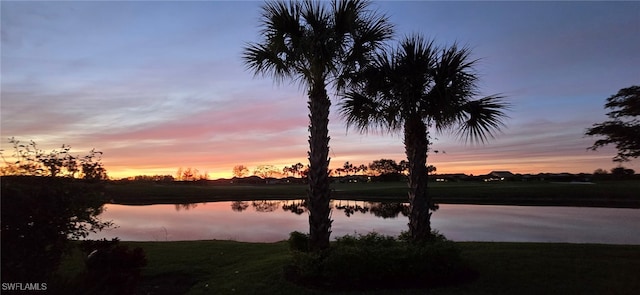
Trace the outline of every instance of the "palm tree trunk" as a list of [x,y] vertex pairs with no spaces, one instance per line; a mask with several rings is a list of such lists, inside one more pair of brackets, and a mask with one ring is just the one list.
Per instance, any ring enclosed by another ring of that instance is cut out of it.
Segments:
[[409,224],[409,232],[412,239],[415,242],[423,241],[429,239],[431,235],[431,230],[430,221],[431,213],[429,212],[431,201],[427,191],[427,182],[428,178],[426,165],[428,146],[427,132],[425,123],[419,118],[410,118],[405,121],[404,130],[404,139],[405,149],[409,165],[409,199],[410,205]]
[[331,224],[330,215],[331,211],[329,206],[330,194],[328,171],[329,160],[328,156],[329,148],[328,124],[329,110],[331,103],[325,89],[325,84],[321,85],[313,85],[309,93],[309,100],[308,105],[310,112],[310,124],[309,129],[310,133],[309,142],[310,149],[309,156],[309,161],[310,165],[308,177],[309,185],[308,195],[309,223],[310,228],[309,237],[309,250],[316,251],[329,248],[329,241]]

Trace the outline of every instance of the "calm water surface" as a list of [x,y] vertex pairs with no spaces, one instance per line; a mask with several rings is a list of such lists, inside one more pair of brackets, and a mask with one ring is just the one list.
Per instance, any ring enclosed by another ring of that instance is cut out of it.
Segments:
[[[287,239],[290,232],[295,231],[308,232],[308,213],[303,201],[248,201],[244,202],[218,202],[178,205],[131,206],[108,204],[102,216],[103,220],[111,220],[119,227],[94,234],[88,238],[95,239],[116,237],[128,241],[159,241],[228,239],[250,242],[273,242]],[[511,206],[465,205],[440,205],[440,209],[432,214],[432,226],[453,241],[494,241],[539,242],[601,243],[614,244],[640,244],[640,209]],[[376,232],[389,235],[396,235],[407,229],[407,204],[397,203],[376,203],[356,201],[332,201],[332,237],[341,236],[346,234]]]

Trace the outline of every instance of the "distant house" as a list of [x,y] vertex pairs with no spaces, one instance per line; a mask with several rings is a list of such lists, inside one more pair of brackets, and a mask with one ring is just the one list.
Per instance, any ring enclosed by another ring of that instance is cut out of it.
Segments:
[[484,176],[484,181],[500,181],[509,180],[513,179],[515,175],[509,171],[493,171]]
[[470,177],[463,173],[457,173],[453,174],[441,174],[429,175],[429,179],[431,180],[435,180],[437,182],[447,182],[451,181],[455,182],[468,180],[469,178]]

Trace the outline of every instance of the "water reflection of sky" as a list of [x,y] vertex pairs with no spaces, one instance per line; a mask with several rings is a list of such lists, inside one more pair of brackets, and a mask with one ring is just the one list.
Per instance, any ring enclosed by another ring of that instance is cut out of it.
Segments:
[[[127,206],[108,204],[102,219],[112,221],[120,227],[89,236],[94,239],[118,237],[122,240],[138,241],[193,240],[226,239],[251,242],[273,242],[287,239],[290,232],[295,231],[308,232],[308,214],[301,201],[249,201],[244,203],[222,202],[204,203],[186,206],[180,205]],[[432,226],[450,239],[457,241],[503,241],[640,244],[640,209],[502,206],[472,205],[440,205],[440,209],[432,215]],[[375,231],[386,235],[396,235],[407,229],[408,219],[400,204],[383,207],[379,204],[357,201],[332,201],[332,237]],[[375,215],[393,216],[397,217],[382,218]]]

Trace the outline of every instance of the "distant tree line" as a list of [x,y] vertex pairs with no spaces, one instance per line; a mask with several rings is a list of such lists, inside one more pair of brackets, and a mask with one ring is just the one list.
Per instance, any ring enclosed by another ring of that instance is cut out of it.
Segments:
[[[367,165],[363,164],[355,165],[348,161],[344,163],[342,167],[327,170],[329,175],[335,177],[349,176],[353,175],[374,176],[401,174],[406,174],[408,171],[408,162],[404,160],[397,162],[391,159],[380,159],[372,162]],[[283,178],[292,177],[305,178],[308,172],[309,167],[301,163],[297,163],[290,166],[285,166],[281,169],[274,165],[259,165],[254,169],[250,175],[250,169],[244,165],[238,165],[234,166],[232,171],[233,177],[240,178],[249,176],[253,175],[262,178]],[[428,165],[428,173],[432,173],[436,171],[436,167],[432,165]]]
[[241,178],[246,177],[251,175],[256,176],[263,178],[272,178],[289,177],[289,176],[301,178],[306,177],[307,170],[302,163],[297,163],[290,166],[286,166],[281,169],[273,165],[268,165],[264,164],[256,166],[250,175],[250,170],[247,166],[243,165],[237,165],[233,167],[232,173],[233,177],[237,178]]
[[184,169],[181,167],[177,170],[175,180],[180,181],[192,181],[207,180],[209,179],[208,172],[201,173],[198,169],[190,167]]
[[[369,177],[365,180],[380,181],[406,181],[406,176],[408,172],[408,162],[403,160],[399,162],[391,159],[379,159],[368,164],[354,165],[347,161],[343,166],[329,171],[329,175],[335,178],[354,180],[350,177]],[[304,183],[308,167],[298,162],[290,166],[286,166],[281,169],[274,165],[259,165],[250,173],[249,167],[242,165],[236,165],[233,169],[234,178],[245,178],[250,177],[257,178],[253,181],[248,179],[243,182],[257,184],[264,183],[263,179],[288,179],[293,183]],[[582,180],[587,179],[621,179],[635,175],[635,170],[626,168],[622,166],[618,166],[609,170],[600,168],[591,173],[568,174],[564,173],[541,173],[533,175],[529,174],[516,174],[508,180],[518,180],[537,179],[541,180],[560,179]],[[208,176],[201,175],[197,169],[187,168],[180,171],[181,178],[170,175],[139,175],[120,180],[123,181],[156,182],[164,182],[209,180]],[[468,175],[460,173],[454,174],[434,174],[437,170],[435,166],[428,165],[429,180],[444,181],[482,181],[487,177],[484,175]],[[195,173],[199,177],[192,177]],[[298,181],[293,180],[292,178],[298,179]]]
[[126,179],[129,180],[145,182],[171,182],[176,180],[175,176],[169,175],[139,175]]
[[637,175],[635,170],[623,167],[624,166],[618,166],[613,168],[609,171],[600,168],[595,170],[592,175],[594,179],[600,180],[631,179],[638,179]]

